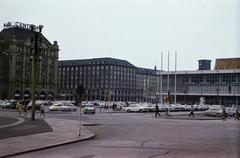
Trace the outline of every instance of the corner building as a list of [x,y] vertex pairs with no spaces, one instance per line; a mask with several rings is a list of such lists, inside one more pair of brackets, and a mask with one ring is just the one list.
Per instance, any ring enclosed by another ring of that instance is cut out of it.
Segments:
[[[32,77],[33,63],[32,61],[34,53],[33,45],[31,40],[34,36],[34,32],[28,29],[20,27],[14,26],[16,27],[4,28],[0,33],[0,66],[1,64],[0,73],[0,94],[2,99],[16,99],[31,98],[32,94]],[[40,32],[39,42],[38,45],[39,59],[37,62],[38,66],[37,75],[38,75],[37,88],[36,95],[37,93],[37,99],[46,99],[49,94],[54,95],[57,93],[58,57],[59,48],[56,40],[52,45]]]

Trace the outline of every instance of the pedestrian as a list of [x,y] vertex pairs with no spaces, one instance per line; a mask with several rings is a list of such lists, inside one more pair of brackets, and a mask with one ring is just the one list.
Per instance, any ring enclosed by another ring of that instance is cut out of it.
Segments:
[[157,104],[155,106],[155,117],[160,116],[162,115],[159,113],[159,108]]
[[168,106],[165,111],[165,115],[169,117],[171,116],[169,113],[170,110]]
[[23,103],[23,109],[24,115],[26,118],[27,114],[27,104],[25,100]]
[[240,114],[239,113],[239,108],[237,106],[235,114],[235,120],[239,120],[240,115],[239,117]]
[[22,114],[23,108],[23,104],[22,106],[21,102],[17,102],[17,105],[16,105],[18,113],[19,113],[19,116],[23,115]]
[[43,104],[41,104],[40,109],[40,118],[42,115],[45,119],[45,105]]
[[191,108],[189,116],[190,118],[191,116],[194,117],[194,107],[192,105]]
[[222,109],[222,120],[225,121],[227,116],[226,115],[226,110],[224,106]]

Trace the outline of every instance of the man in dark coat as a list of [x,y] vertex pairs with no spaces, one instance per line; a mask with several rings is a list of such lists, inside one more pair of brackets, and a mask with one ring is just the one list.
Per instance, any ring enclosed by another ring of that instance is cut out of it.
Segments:
[[194,107],[192,105],[191,108],[189,116],[190,118],[191,116],[194,117]]
[[159,113],[159,108],[157,104],[155,106],[155,117],[160,116],[162,115]]

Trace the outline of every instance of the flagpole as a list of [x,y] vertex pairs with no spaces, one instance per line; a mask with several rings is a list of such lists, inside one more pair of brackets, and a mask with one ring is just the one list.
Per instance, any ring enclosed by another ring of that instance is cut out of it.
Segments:
[[175,77],[174,90],[174,103],[176,106],[176,80],[177,76],[176,72],[177,68],[177,50],[175,53]]

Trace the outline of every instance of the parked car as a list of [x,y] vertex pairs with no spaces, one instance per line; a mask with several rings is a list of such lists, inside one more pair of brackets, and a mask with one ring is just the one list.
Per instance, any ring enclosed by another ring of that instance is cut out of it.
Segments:
[[[40,110],[40,107],[42,104],[47,105],[47,102],[42,100],[36,100],[35,103],[35,108],[36,110]],[[31,102],[29,102],[28,106],[27,104],[27,108],[28,110],[32,109],[32,100]]]
[[215,116],[220,117],[222,114],[222,108],[219,106],[213,106],[209,107],[209,109],[205,111],[205,116]]
[[236,110],[236,108],[232,107],[228,107],[227,109],[226,107],[226,112],[228,115],[229,116],[235,116]]
[[125,107],[124,106],[123,111],[130,112],[147,112],[148,111],[148,107],[145,106],[140,104],[132,104],[127,107]]
[[[151,104],[144,104],[146,105],[143,105],[147,107],[149,112],[155,112],[156,111],[156,107],[155,106],[157,105]],[[158,104],[158,106],[159,106],[159,105]]]
[[88,104],[90,103],[86,104],[85,103],[85,107],[83,109],[84,114],[95,114],[96,109],[95,108],[94,104]]
[[55,103],[49,107],[49,110],[52,111],[60,111],[62,107],[62,104],[60,103]]
[[1,101],[0,106],[2,109],[12,109],[14,107],[13,103],[12,103],[8,101]]
[[50,106],[49,109],[51,111],[69,111],[74,112],[72,111],[77,111],[77,107],[75,105],[68,103],[69,104],[62,102],[63,103],[60,102],[58,103],[56,103]]
[[77,107],[73,104],[63,104],[62,109],[62,111],[69,111],[74,112],[72,111],[77,111]]

